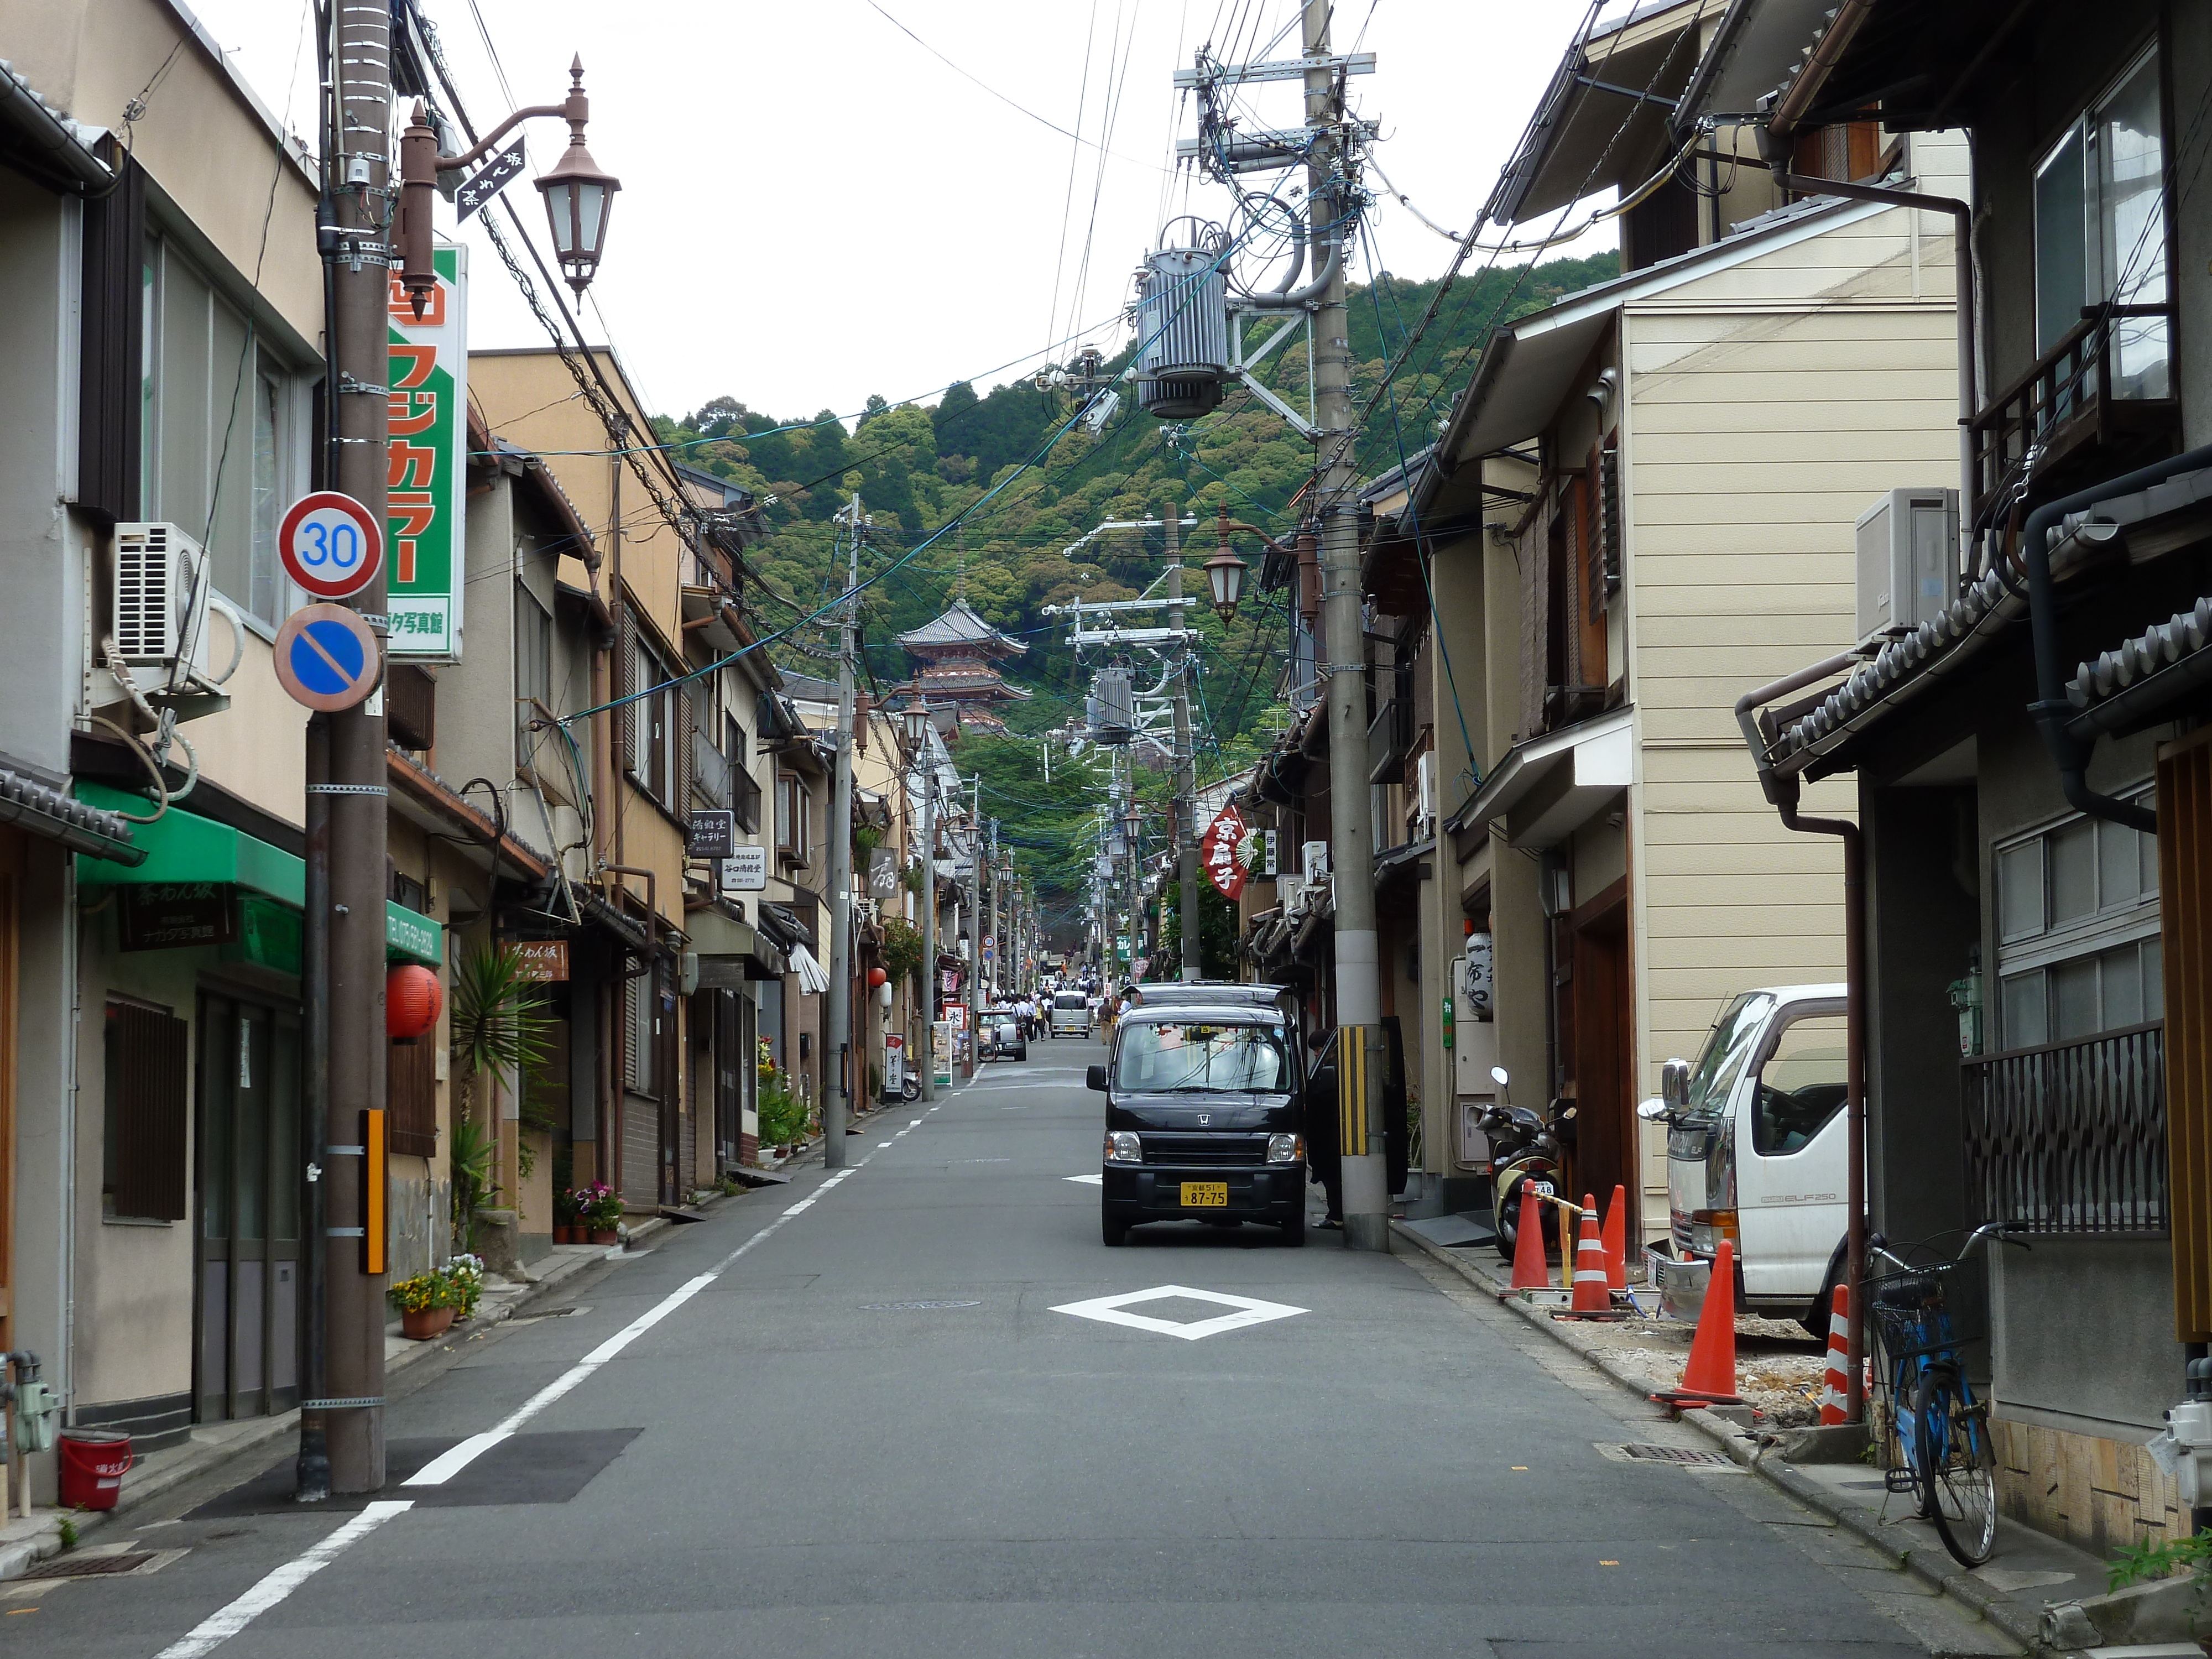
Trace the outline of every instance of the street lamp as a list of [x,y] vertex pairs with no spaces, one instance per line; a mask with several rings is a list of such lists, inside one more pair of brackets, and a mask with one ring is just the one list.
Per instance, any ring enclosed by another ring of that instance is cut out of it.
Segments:
[[401,141],[401,196],[397,236],[404,289],[419,321],[435,289],[431,198],[440,178],[459,173],[476,163],[520,122],[535,118],[565,118],[572,130],[568,145],[552,169],[533,182],[546,203],[556,258],[569,285],[580,296],[590,283],[603,252],[612,195],[621,188],[619,180],[600,170],[584,145],[588,111],[580,56],[572,60],[572,85],[562,104],[529,106],[514,112],[467,152],[441,158],[423,103],[418,100]]
[[1204,567],[1212,591],[1213,608],[1224,622],[1233,619],[1240,599],[1243,583],[1248,569],[1246,562],[1232,552],[1224,543],[1216,554],[1205,562]]

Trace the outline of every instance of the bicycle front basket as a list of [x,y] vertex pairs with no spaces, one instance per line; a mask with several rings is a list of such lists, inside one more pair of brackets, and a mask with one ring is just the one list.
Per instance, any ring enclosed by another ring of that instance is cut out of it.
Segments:
[[1943,1263],[1872,1278],[1864,1283],[1870,1319],[1878,1330],[1882,1350],[1891,1361],[1949,1350],[1981,1339],[1987,1332],[1986,1286],[1978,1263],[1969,1271],[1959,1272],[1959,1263]]

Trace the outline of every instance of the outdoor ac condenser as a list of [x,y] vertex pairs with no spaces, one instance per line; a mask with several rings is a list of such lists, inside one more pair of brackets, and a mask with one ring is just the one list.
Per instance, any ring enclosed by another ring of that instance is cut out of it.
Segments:
[[120,660],[130,666],[171,668],[183,653],[187,668],[205,672],[207,654],[207,613],[211,582],[204,548],[178,526],[165,521],[119,522],[115,527],[112,633]]
[[1957,595],[1959,495],[1955,488],[1895,489],[1882,495],[1859,517],[1856,523],[1857,637],[1861,646],[1911,632],[1947,609]]

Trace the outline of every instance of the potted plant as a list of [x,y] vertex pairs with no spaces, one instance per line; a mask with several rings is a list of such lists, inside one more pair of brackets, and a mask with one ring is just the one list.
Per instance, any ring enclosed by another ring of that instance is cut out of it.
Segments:
[[603,1183],[595,1183],[579,1191],[580,1221],[587,1231],[587,1242],[595,1245],[610,1245],[620,1242],[618,1230],[623,1212],[622,1200]]
[[465,1253],[453,1258],[443,1270],[450,1291],[456,1322],[465,1322],[472,1317],[482,1295],[484,1279],[484,1265],[480,1257]]
[[539,984],[530,978],[520,951],[512,943],[477,949],[459,961],[453,969],[449,1042],[461,1084],[447,1148],[453,1172],[454,1243],[464,1251],[472,1247],[476,1214],[492,1206],[501,1188],[496,1127],[498,1094],[504,1073],[521,1078],[544,1062],[551,1023]]
[[574,1244],[582,1243],[584,1230],[580,1221],[581,1198],[576,1191],[564,1187],[555,1193],[555,1218],[553,1237],[555,1244]]
[[403,1333],[410,1340],[428,1341],[444,1333],[452,1325],[456,1310],[456,1297],[452,1281],[443,1271],[434,1270],[393,1283],[386,1292],[390,1300],[400,1314]]

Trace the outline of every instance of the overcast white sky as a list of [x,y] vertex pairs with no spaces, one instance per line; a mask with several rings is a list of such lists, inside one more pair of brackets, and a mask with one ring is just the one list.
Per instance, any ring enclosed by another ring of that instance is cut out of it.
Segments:
[[[518,103],[559,101],[572,53],[586,63],[592,155],[623,182],[586,330],[612,341],[652,408],[678,416],[723,392],[781,417],[858,410],[870,393],[927,401],[956,378],[988,386],[1031,368],[1073,322],[1110,353],[1127,341],[1116,316],[1129,293],[1128,274],[1168,213],[1183,210],[1187,177],[1162,171],[1174,137],[1195,131],[1170,80],[1202,40],[1243,58],[1288,26],[1269,58],[1297,56],[1296,0],[426,0],[479,131]],[[1380,166],[1429,217],[1463,229],[1486,195],[1588,3],[1575,0],[1338,0],[1337,44],[1378,53],[1378,73],[1352,82],[1359,109],[1382,122]],[[301,41],[301,0],[187,0],[263,99],[313,139],[313,41]],[[471,237],[471,343],[480,346],[539,343],[545,338],[486,244]],[[1442,272],[1452,246],[1386,198],[1373,221],[1382,262],[1395,273],[1425,278]],[[530,168],[508,191],[543,246],[544,213],[528,181],[556,155],[565,128],[532,123]],[[1247,90],[1261,117],[1294,125],[1300,102],[1296,82]],[[977,81],[1060,127],[1108,142],[1106,159],[1008,106]],[[1224,193],[1205,181],[1188,188],[1189,210],[1222,217]],[[966,78],[899,30],[885,12],[975,79]]]

